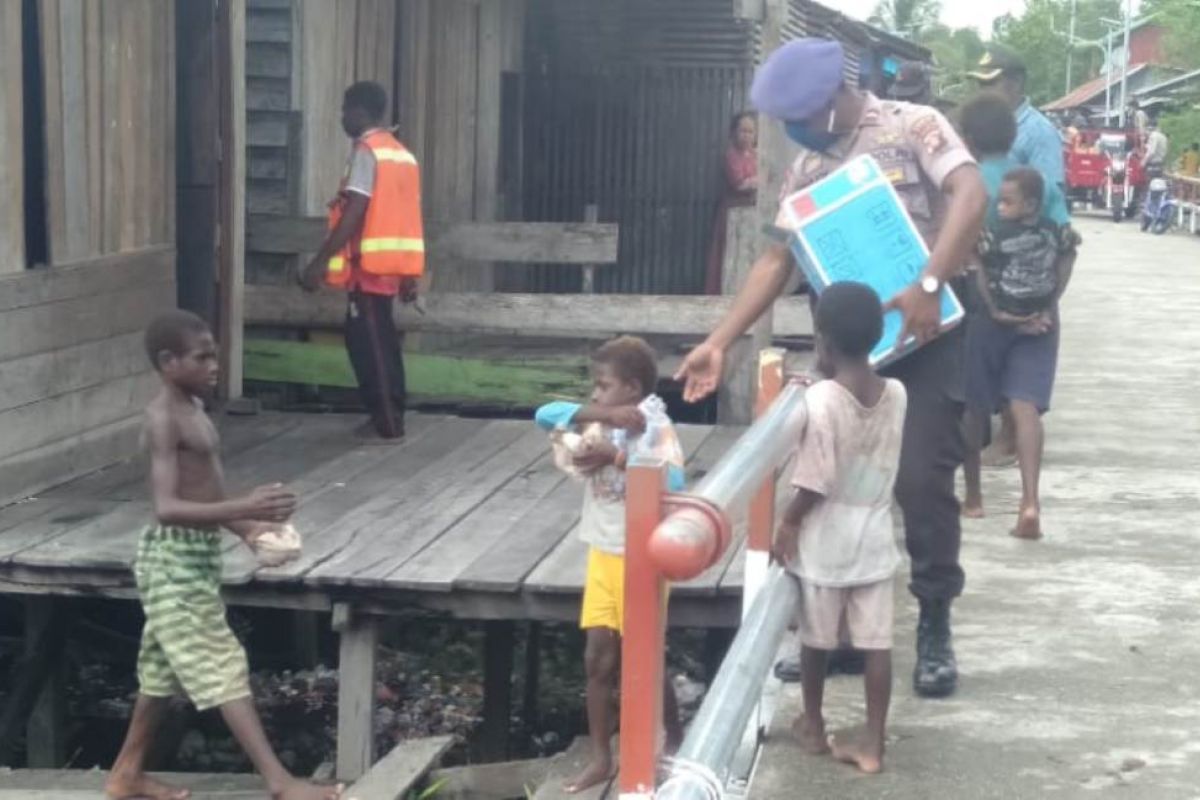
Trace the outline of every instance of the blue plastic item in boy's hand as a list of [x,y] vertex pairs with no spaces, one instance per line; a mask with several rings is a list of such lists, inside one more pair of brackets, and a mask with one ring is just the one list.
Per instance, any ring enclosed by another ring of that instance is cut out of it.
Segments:
[[[870,285],[885,303],[918,280],[929,258],[928,249],[887,177],[873,157],[865,155],[852,160],[826,178],[783,200],[783,213],[790,229],[790,247],[809,282],[818,294],[834,282],[855,281]],[[883,335],[869,358],[872,366],[882,366],[915,349],[915,339],[898,342],[903,320],[899,310],[885,314]],[[949,330],[961,322],[965,311],[953,291],[946,285],[941,294],[941,331]]]

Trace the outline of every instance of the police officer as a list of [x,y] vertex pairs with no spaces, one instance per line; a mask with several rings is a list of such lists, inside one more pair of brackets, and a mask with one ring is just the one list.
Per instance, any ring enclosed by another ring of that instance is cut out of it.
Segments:
[[[912,569],[910,589],[921,604],[914,687],[922,696],[945,696],[955,691],[957,670],[950,634],[950,604],[962,591],[965,576],[959,562],[961,530],[953,477],[965,450],[960,425],[963,408],[962,333],[955,331],[936,338],[939,328],[939,296],[942,286],[959,276],[978,240],[988,198],[976,164],[946,119],[932,108],[884,100],[843,82],[844,52],[836,41],[810,38],[793,41],[774,52],[755,75],[751,100],[760,112],[783,121],[788,135],[802,148],[781,189],[785,196],[828,175],[848,160],[865,153],[874,156],[891,179],[932,253],[920,279],[889,303],[903,314],[905,328],[925,345],[884,370],[907,386],[908,408],[896,495],[902,509]],[[676,378],[685,381],[684,399],[695,402],[715,390],[722,375],[724,352],[782,293],[795,267],[788,249],[771,245],[758,260],[728,314],[707,339],[687,356]]]

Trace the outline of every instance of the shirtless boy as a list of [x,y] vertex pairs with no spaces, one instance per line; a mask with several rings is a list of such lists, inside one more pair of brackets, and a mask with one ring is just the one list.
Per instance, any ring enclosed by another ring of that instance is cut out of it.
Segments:
[[135,566],[136,583],[146,619],[138,661],[139,692],[127,737],[106,784],[109,798],[149,798],[153,800],[186,800],[191,792],[157,782],[144,773],[144,760],[174,695],[184,694],[201,710],[217,708],[276,800],[338,800],[341,788],[320,787],[295,778],[280,762],[267,739],[251,696],[245,652],[229,627],[220,593],[221,551],[220,526],[229,529],[251,546],[258,536],[285,523],[295,509],[296,496],[279,484],[263,485],[244,497],[228,498],[224,491],[217,430],[204,412],[200,399],[217,385],[218,364],[214,339],[203,320],[186,311],[171,311],[154,320],[145,333],[146,352],[162,380],[162,389],[145,410],[143,437],[151,462],[151,485],[156,521],[141,536]]

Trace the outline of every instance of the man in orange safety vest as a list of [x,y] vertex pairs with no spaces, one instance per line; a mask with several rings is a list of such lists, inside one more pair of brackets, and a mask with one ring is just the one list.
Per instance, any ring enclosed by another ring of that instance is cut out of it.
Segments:
[[330,204],[328,233],[319,251],[299,276],[305,290],[314,291],[322,284],[348,291],[345,331],[346,346],[370,420],[359,430],[362,437],[393,442],[403,437],[406,390],[400,338],[393,316],[394,298],[400,294],[406,303],[416,299],[417,280],[423,276],[425,259],[419,169],[415,157],[382,125],[388,96],[378,83],[366,81],[353,84],[344,93],[341,124],[354,143],[337,195]]

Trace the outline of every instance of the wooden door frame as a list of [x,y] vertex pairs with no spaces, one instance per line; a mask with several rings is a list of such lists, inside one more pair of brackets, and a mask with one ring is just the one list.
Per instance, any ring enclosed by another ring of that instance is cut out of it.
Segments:
[[218,185],[218,335],[222,368],[219,389],[220,398],[226,401],[239,399],[243,392],[243,374],[245,239],[246,108],[245,103],[246,0],[215,0],[217,6],[220,158]]

